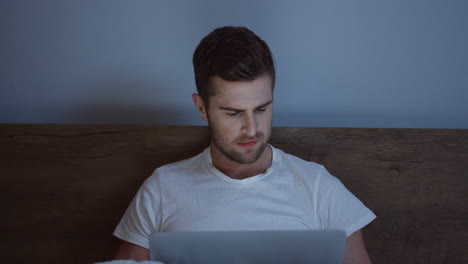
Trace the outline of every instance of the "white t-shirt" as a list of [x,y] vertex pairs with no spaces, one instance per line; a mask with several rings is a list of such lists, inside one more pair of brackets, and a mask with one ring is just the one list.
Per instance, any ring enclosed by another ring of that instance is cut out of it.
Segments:
[[152,232],[185,231],[201,231],[268,230],[344,229],[348,236],[371,222],[376,216],[351,193],[344,186],[338,179],[330,174],[323,166],[313,162],[306,161],[277,149],[270,145],[272,149],[272,165],[262,174],[240,180],[233,179],[227,176],[213,166],[209,147],[195,157],[160,167],[144,182],[115,230],[114,235],[121,239],[146,248],[149,248],[148,237]]

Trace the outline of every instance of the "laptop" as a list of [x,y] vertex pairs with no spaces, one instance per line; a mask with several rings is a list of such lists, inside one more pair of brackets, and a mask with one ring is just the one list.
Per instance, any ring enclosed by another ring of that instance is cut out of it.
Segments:
[[207,231],[185,232],[157,232],[150,235],[149,239],[151,260],[159,261],[168,264],[284,264],[288,263],[303,264],[319,263],[324,264],[342,264],[346,235],[343,230],[300,230],[288,231]]

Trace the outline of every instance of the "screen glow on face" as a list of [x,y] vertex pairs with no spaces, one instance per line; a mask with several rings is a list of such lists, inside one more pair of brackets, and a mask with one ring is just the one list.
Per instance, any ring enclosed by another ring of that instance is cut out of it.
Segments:
[[208,121],[211,133],[213,143],[225,157],[233,161],[243,164],[249,164],[255,162],[261,155],[268,144],[271,134],[272,109],[273,105],[271,81],[269,77],[262,77],[252,81],[242,82],[236,82],[226,81],[218,77],[214,77],[211,84],[216,90],[215,95],[210,98],[210,106],[208,110]]

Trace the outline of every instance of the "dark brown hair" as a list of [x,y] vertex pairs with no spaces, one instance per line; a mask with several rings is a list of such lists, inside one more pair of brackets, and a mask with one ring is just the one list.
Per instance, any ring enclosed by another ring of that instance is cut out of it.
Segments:
[[259,77],[266,75],[270,77],[272,82],[272,89],[274,88],[275,80],[275,71],[273,57],[271,52],[267,44],[253,32],[245,27],[234,27],[229,26],[216,29],[201,40],[193,55],[193,62],[197,91],[202,98],[207,108],[208,106],[208,98],[214,94],[213,89],[209,87],[210,77],[217,76],[227,81],[251,81]]

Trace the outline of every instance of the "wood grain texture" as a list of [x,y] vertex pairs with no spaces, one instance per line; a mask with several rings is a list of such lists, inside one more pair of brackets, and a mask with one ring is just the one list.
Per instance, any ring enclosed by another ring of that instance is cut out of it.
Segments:
[[[1,246],[5,263],[23,263],[30,260],[36,263],[88,263],[109,260],[115,252],[118,242],[112,235],[113,230],[142,182],[159,166],[196,155],[209,145],[209,135],[206,127],[169,126],[54,125],[0,124],[0,201],[3,211],[0,218]],[[371,209],[377,214],[378,218],[363,230],[369,254],[374,263],[468,263],[468,130],[329,128],[274,128],[271,144],[304,159],[321,163]]]

